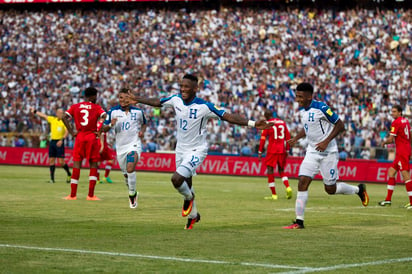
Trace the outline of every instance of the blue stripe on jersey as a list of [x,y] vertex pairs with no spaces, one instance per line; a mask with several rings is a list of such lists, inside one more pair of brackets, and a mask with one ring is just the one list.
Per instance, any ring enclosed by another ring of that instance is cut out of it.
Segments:
[[219,109],[213,104],[209,102],[206,102],[206,104],[211,111],[215,113],[215,114],[221,118],[222,118],[225,112],[225,110],[221,109]]
[[120,105],[116,106],[115,106],[111,108],[107,114],[108,114],[104,122],[104,125],[106,125],[110,124],[111,120],[112,112],[115,110],[121,109]]
[[[179,95],[172,95],[172,96],[164,98],[161,98],[160,100],[160,104],[162,104],[170,100],[174,97],[176,97]],[[179,97],[181,98],[180,95]]]
[[309,108],[312,108],[320,110],[330,122],[334,124],[339,120],[339,116],[334,112],[332,111],[328,105],[323,102],[313,100]]

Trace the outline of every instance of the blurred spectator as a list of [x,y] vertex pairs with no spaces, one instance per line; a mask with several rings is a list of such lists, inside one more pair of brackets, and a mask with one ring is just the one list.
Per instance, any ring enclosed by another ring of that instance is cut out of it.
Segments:
[[1,137],[0,146],[4,147],[8,146],[8,140],[6,135],[1,135]]
[[19,135],[20,136],[15,136],[14,141],[14,147],[24,147],[26,144],[26,142],[23,136]]
[[370,158],[370,154],[371,154],[369,149],[364,148],[360,154],[360,155],[362,159],[366,159],[369,160]]
[[345,149],[344,149],[340,151],[339,154],[339,160],[343,160],[343,161],[347,159],[348,158],[348,154]]
[[147,143],[147,151],[150,152],[155,153],[157,149],[157,147],[156,143],[151,140],[148,142]]
[[252,150],[247,142],[246,141],[240,151],[240,155],[243,156],[252,156]]

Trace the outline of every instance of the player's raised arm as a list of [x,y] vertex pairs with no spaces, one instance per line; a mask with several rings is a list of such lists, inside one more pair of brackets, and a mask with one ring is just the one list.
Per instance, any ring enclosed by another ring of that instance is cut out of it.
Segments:
[[139,93],[137,92],[133,92],[129,90],[129,100],[131,104],[134,104],[139,103],[148,105],[156,107],[160,107],[162,106],[161,102],[159,98],[147,98],[139,96]]
[[32,112],[33,114],[38,116],[46,120],[47,122],[47,115],[39,111],[38,111],[33,107],[31,107],[30,110],[31,114]]
[[223,120],[227,121],[233,124],[237,124],[239,125],[251,127],[255,127],[259,129],[267,129],[271,128],[274,124],[273,122],[268,122],[264,119],[256,121],[249,120],[244,117],[237,114],[232,114],[225,112],[223,116]]

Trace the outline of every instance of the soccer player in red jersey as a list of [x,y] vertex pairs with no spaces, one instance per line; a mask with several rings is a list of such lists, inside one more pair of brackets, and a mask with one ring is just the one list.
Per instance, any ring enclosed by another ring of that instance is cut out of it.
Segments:
[[389,180],[387,186],[387,194],[386,199],[377,203],[381,206],[390,206],[392,196],[395,186],[395,177],[398,171],[401,172],[409,198],[409,203],[405,207],[408,209],[412,209],[412,182],[410,174],[410,168],[409,161],[411,157],[411,127],[407,118],[402,117],[402,107],[399,105],[394,105],[391,110],[391,115],[394,120],[391,125],[390,134],[388,138],[382,143],[383,146],[395,142],[396,150],[395,158],[393,164],[388,170]]
[[289,184],[288,179],[284,172],[286,161],[288,155],[289,145],[286,141],[291,138],[288,128],[286,124],[283,120],[277,118],[273,118],[272,111],[266,109],[264,115],[268,122],[274,122],[274,126],[272,128],[263,130],[261,135],[260,142],[259,150],[258,152],[259,160],[261,159],[263,150],[267,139],[268,143],[266,154],[267,175],[268,179],[268,185],[273,195],[265,198],[266,199],[270,199],[277,200],[278,198],[276,193],[275,182],[274,169],[277,165],[279,174],[286,188],[286,195],[287,199],[291,199],[292,195],[292,190]]
[[109,147],[107,140],[107,133],[102,131],[101,130],[104,120],[100,119],[102,120],[98,122],[97,129],[99,133],[100,131],[100,136],[98,141],[99,143],[100,162],[102,163],[105,162],[105,172],[103,181],[99,181],[99,172],[98,175],[98,181],[102,182],[113,183],[113,182],[109,176],[111,170],[113,165],[113,161],[115,153],[113,149]]
[[[69,200],[76,200],[78,182],[80,175],[81,162],[85,158],[89,160],[90,167],[89,178],[89,190],[87,200],[100,200],[94,194],[95,184],[96,186],[98,163],[100,159],[97,127],[97,123],[101,118],[105,118],[106,114],[102,107],[96,104],[97,94],[97,90],[93,87],[89,87],[84,92],[86,101],[72,105],[66,112],[63,118],[64,123],[70,134],[76,138],[73,153],[73,170],[71,178],[71,194],[64,199]],[[74,130],[70,121],[72,119],[74,120],[76,131]]]

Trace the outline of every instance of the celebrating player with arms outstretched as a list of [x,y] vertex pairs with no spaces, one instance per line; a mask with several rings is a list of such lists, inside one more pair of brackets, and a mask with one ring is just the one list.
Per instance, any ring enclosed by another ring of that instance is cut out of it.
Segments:
[[200,166],[207,155],[208,145],[206,139],[206,129],[207,121],[211,118],[219,118],[234,124],[242,125],[262,129],[270,128],[273,124],[263,120],[255,122],[236,114],[231,114],[221,109],[219,109],[211,103],[197,97],[196,94],[198,87],[198,80],[196,76],[187,73],[183,78],[180,87],[180,94],[165,98],[145,98],[137,93],[131,94],[131,99],[136,102],[158,107],[172,107],[175,112],[177,127],[176,166],[176,170],[171,179],[174,186],[179,193],[183,195],[184,201],[182,211],[182,217],[189,216],[185,229],[192,229],[194,224],[200,220],[200,215],[196,207],[194,190],[192,184],[192,176],[196,175],[196,169]]

